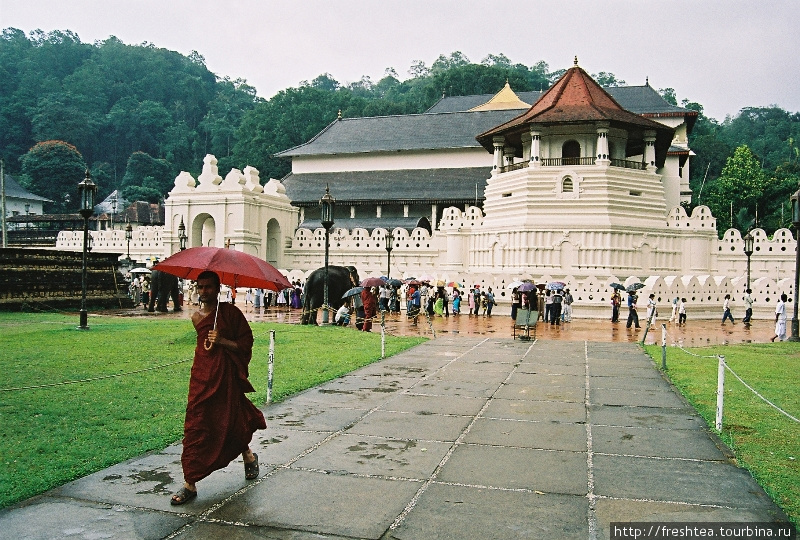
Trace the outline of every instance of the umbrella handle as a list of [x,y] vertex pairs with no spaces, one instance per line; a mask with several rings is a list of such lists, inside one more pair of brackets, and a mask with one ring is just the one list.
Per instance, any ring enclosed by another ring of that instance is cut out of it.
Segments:
[[[207,339],[209,338],[205,338],[203,345],[205,350],[208,351],[213,347],[213,343],[212,343]],[[219,301],[218,301],[215,307],[215,316],[214,321],[213,330],[216,330],[216,324],[217,320],[218,310]]]

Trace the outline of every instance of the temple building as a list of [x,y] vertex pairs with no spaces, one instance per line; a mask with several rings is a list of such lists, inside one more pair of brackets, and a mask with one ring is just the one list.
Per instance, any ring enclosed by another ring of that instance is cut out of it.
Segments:
[[[337,119],[306,143],[277,154],[293,163],[291,172],[281,180],[271,179],[262,186],[255,168],[233,169],[222,179],[213,156],[206,156],[202,173],[196,180],[187,172],[178,176],[166,202],[165,226],[161,238],[166,256],[178,250],[180,223],[185,223],[189,246],[227,245],[267,259],[293,279],[302,279],[324,263],[325,232],[320,223],[319,200],[328,188],[337,203],[330,238],[330,264],[355,265],[362,275],[417,276],[428,273],[439,279],[491,286],[505,294],[506,284],[521,279],[567,281],[584,312],[606,312],[609,282],[644,281],[647,290],[672,297],[681,293],[716,310],[725,293],[741,296],[745,264],[741,232],[732,229],[718,239],[716,220],[707,207],[698,206],[688,216],[681,203],[690,201],[689,172],[691,151],[687,141],[698,113],[668,104],[651,86],[601,88],[576,62],[546,92],[514,92],[507,83],[496,95],[444,97],[423,114]],[[753,288],[758,302],[773,302],[776,290],[791,293],[792,233],[783,228],[770,239],[760,230],[754,231],[759,259],[753,266]],[[386,250],[389,232],[392,252]]]

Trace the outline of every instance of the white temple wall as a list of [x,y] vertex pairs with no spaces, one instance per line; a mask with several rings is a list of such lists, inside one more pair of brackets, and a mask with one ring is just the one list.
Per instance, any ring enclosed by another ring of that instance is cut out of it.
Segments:
[[373,152],[366,154],[327,156],[300,156],[292,158],[292,172],[296,174],[305,173],[338,172],[388,170],[421,169],[486,167],[488,172],[492,165],[492,155],[487,153],[482,147],[428,151],[378,152]]

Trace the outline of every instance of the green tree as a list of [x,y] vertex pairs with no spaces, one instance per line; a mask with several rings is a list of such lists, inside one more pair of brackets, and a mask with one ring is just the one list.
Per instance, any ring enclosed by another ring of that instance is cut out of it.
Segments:
[[[762,169],[759,160],[745,144],[735,149],[733,155],[729,157],[719,177],[710,189],[708,205],[719,222],[729,227],[739,228],[742,232],[755,224],[755,216],[758,210],[764,203],[764,196],[767,185],[767,178]],[[731,212],[733,212],[735,219],[731,220]]]
[[80,152],[72,145],[64,141],[51,140],[38,143],[29,150],[22,158],[22,171],[30,180],[29,188],[32,193],[54,200],[49,209],[49,213],[75,213],[80,209],[75,206],[77,199],[77,184],[85,178],[86,164]]
[[134,152],[128,160],[126,171],[122,181],[122,188],[121,192],[124,198],[130,201],[141,200],[146,200],[153,203],[162,201],[174,185],[174,179],[171,175],[170,165],[165,159],[157,159],[144,152]]

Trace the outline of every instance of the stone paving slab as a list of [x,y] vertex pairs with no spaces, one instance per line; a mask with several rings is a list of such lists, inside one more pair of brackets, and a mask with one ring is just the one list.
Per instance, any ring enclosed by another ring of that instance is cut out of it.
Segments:
[[775,513],[775,507],[743,508],[725,508],[696,504],[656,502],[652,501],[603,499],[596,500],[597,530],[597,540],[604,540],[609,539],[610,522],[767,522],[784,520],[779,513]]
[[584,453],[492,446],[462,445],[457,447],[439,475],[438,480],[444,482],[503,488],[536,490],[548,493],[583,495],[587,494],[587,465]]
[[713,460],[723,460],[725,456],[704,430],[669,430],[650,428],[594,426],[592,430],[593,449],[595,453],[603,453],[642,456]]
[[414,413],[421,415],[429,415],[436,414],[473,416],[478,414],[486,402],[483,398],[448,396],[438,396],[411,394],[402,394],[381,406],[377,410]]
[[560,364],[556,363],[550,364],[545,364],[523,361],[515,372],[522,373],[541,374],[546,375],[550,374],[559,375],[571,375],[585,377],[586,373],[586,367],[582,363],[566,364]]
[[685,408],[667,408],[596,405],[591,405],[590,412],[593,424],[598,425],[644,427],[681,430],[688,429],[699,429],[705,431],[706,425],[693,409]]
[[588,528],[586,522],[588,500],[584,497],[547,494],[523,493],[445,485],[433,484],[423,493],[413,511],[403,523],[388,536],[392,539],[401,540],[437,539],[448,540],[480,539],[485,540],[533,539],[554,540],[586,539]]
[[515,384],[507,384],[497,391],[495,396],[502,399],[548,401],[560,401],[582,403],[585,401],[585,388],[564,386],[523,385]]
[[539,421],[549,421],[556,418],[563,422],[584,422],[586,418],[586,412],[584,403],[560,401],[541,401],[514,399],[504,399],[494,398],[483,413],[484,417]]
[[430,476],[450,448],[451,444],[432,441],[401,440],[366,436],[346,433],[323,444],[313,452],[301,458],[294,463],[292,467],[317,469],[332,472],[344,472],[366,475],[379,475],[424,480]]
[[414,392],[419,394],[430,395],[455,396],[482,398],[487,399],[492,395],[498,386],[498,383],[493,382],[471,381],[455,381],[427,379],[414,387]]
[[348,430],[348,433],[377,436],[391,438],[402,438],[416,440],[447,441],[451,442],[455,441],[470,422],[471,418],[464,416],[424,415],[384,411],[376,411]]
[[[346,407],[351,401],[342,402],[339,396],[314,394],[308,393],[300,396],[288,402],[270,406],[265,412],[268,429],[272,427],[301,429],[334,432],[349,426],[367,413],[369,409],[361,408],[350,408]],[[326,399],[330,403],[326,406],[324,400]]]
[[579,388],[585,391],[586,379],[584,374],[577,375],[567,374],[531,373],[517,371],[510,376],[507,382],[509,384],[514,384],[532,386],[549,386]]
[[329,534],[368,539],[379,539],[421,486],[419,482],[390,480],[329,474],[295,470],[280,470],[210,515],[215,518],[264,526],[279,527],[323,534]]
[[[687,460],[594,455],[595,494],[619,498],[680,502],[692,504],[708,504],[747,508],[771,506],[772,502],[747,471],[729,463]],[[626,481],[620,482],[622,476]]]
[[36,497],[11,511],[0,511],[0,537],[17,540],[50,540],[58,538],[98,539],[155,540],[162,539],[191,521],[190,516],[181,516],[94,502],[45,497]]
[[582,424],[551,422],[536,422],[513,420],[506,420],[479,418],[464,439],[465,443],[521,447],[551,450],[586,451],[587,447],[586,427]]
[[647,407],[684,408],[685,404],[684,399],[676,394],[667,387],[661,385],[657,387],[636,390],[607,388],[591,389],[590,398],[591,403],[609,405],[623,405]]
[[266,430],[260,430],[256,432],[250,445],[252,451],[258,454],[260,464],[279,465],[286,463],[298,455],[318,444],[331,434],[331,432],[270,427]]

